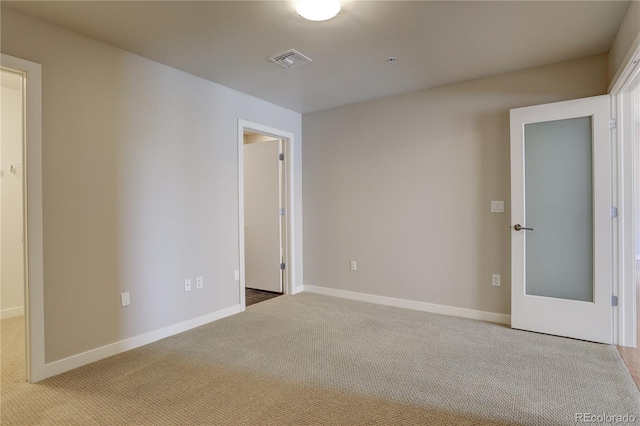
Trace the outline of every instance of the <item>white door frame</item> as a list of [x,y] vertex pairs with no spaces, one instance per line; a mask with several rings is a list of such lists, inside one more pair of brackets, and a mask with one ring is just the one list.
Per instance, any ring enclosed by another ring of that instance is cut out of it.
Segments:
[[275,137],[283,140],[283,150],[285,154],[285,215],[286,221],[285,261],[286,265],[283,286],[283,294],[294,294],[294,289],[298,287],[295,281],[296,262],[297,262],[295,245],[296,237],[295,211],[294,168],[294,137],[293,133],[273,128],[241,119],[238,119],[238,166],[239,240],[239,277],[240,281],[239,292],[239,298],[242,310],[246,310],[245,289],[245,264],[244,199],[244,131],[246,130]]
[[618,219],[614,225],[614,267],[613,286],[614,296],[618,296],[618,306],[614,308],[614,343],[621,346],[637,347],[637,337],[635,267],[635,216],[634,199],[640,188],[635,188],[634,177],[634,165],[633,108],[630,90],[640,85],[640,34],[636,39],[609,89],[612,99],[612,114],[616,121],[614,132],[612,136],[614,155],[613,165],[614,171],[613,204],[618,210]]
[[43,273],[43,237],[42,214],[42,159],[41,88],[41,64],[2,54],[0,66],[22,73],[26,76],[24,85],[25,101],[23,152],[23,177],[24,229],[25,299],[25,373],[28,382],[34,383],[46,378],[45,371],[44,308]]

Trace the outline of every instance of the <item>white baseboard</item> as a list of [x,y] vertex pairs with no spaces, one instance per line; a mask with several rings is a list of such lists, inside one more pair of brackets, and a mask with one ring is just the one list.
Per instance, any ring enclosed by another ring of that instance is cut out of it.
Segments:
[[45,364],[45,378],[51,377],[91,363],[156,341],[212,322],[235,314],[243,311],[242,306],[239,304],[234,306],[161,329],[120,341],[57,361],[51,363]]
[[294,295],[300,293],[304,291],[304,286],[297,286],[292,288],[291,295]]
[[9,308],[2,310],[0,310],[0,319],[5,319],[24,315],[24,307],[22,306],[18,306],[20,307]]
[[460,317],[509,325],[511,321],[510,315],[501,314],[456,307],[388,297],[348,291],[307,285],[304,285],[304,291],[325,295],[338,297],[366,302],[409,309],[433,313]]

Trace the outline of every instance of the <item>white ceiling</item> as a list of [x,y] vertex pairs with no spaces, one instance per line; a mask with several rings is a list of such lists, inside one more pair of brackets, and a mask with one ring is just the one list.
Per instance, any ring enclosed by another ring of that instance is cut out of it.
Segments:
[[[311,22],[296,16],[293,1],[47,1],[1,2],[6,6],[135,53],[296,111],[304,113],[381,97],[603,53],[609,50],[628,6],[628,1],[343,1],[343,10],[335,19],[323,22]],[[266,57],[292,47],[313,59],[312,63],[294,69],[284,69],[267,61]],[[398,58],[394,64],[384,62],[390,56]]]

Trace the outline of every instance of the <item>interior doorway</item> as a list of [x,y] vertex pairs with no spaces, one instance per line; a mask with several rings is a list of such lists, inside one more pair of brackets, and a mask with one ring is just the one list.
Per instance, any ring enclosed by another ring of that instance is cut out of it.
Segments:
[[631,257],[634,265],[629,268],[630,274],[629,278],[635,283],[635,319],[636,323],[635,332],[635,339],[630,339],[633,344],[618,348],[622,357],[630,372],[637,386],[640,388],[640,345],[637,343],[640,342],[640,72],[638,72],[626,95],[630,101],[631,118],[630,135],[631,141],[629,141],[633,148],[633,189],[632,194],[633,220],[633,253]]
[[279,157],[282,152],[282,140],[271,136],[244,130],[244,158],[245,244],[245,288],[277,293],[282,293],[283,283],[281,264],[284,263],[281,213],[283,208],[282,192],[282,169]]
[[24,198],[24,175],[23,171],[25,138],[25,73],[3,66],[0,70],[0,110],[1,114],[0,139],[0,311],[2,342],[3,382],[22,382],[26,380],[25,339],[25,293]]
[[609,90],[615,95],[615,105],[617,112],[615,127],[616,129],[619,169],[617,188],[618,194],[619,236],[618,250],[619,256],[618,278],[620,283],[616,296],[619,330],[618,349],[638,387],[640,387],[640,325],[640,47],[639,45],[625,69]]
[[286,218],[288,199],[287,195],[286,152],[287,139],[277,135],[264,133],[244,127],[242,131],[242,160],[243,234],[243,248],[244,262],[243,275],[244,291],[242,295],[245,307],[273,298],[286,293],[287,283],[286,265],[287,261],[287,222]]
[[[20,380],[35,383],[55,374],[47,369],[45,361],[44,308],[42,210],[42,116],[41,64],[4,54],[0,54],[1,68],[22,75],[22,161],[19,168],[14,164],[14,172],[21,174],[23,205],[23,266],[24,321],[22,322],[24,337],[18,349],[24,350],[19,362],[24,366]],[[3,346],[3,380],[7,379],[4,348]],[[3,335],[3,344],[6,340]]]

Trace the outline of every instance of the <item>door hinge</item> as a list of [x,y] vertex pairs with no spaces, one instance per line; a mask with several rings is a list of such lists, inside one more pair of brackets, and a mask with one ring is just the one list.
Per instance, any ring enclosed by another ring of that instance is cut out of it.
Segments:
[[611,218],[617,218],[618,216],[618,208],[616,207],[612,207],[610,211]]
[[617,307],[618,305],[618,296],[613,295],[612,298],[612,305],[613,307]]
[[280,263],[280,269],[283,270],[285,269],[285,263],[283,262],[284,263]]
[[615,118],[610,118],[609,122],[610,130],[613,130],[617,128],[617,122]]
[[285,214],[285,210],[286,209],[282,208],[279,210],[279,214],[282,216],[286,215]]
[[284,153],[280,153],[279,156],[279,160],[282,161],[284,160]]

